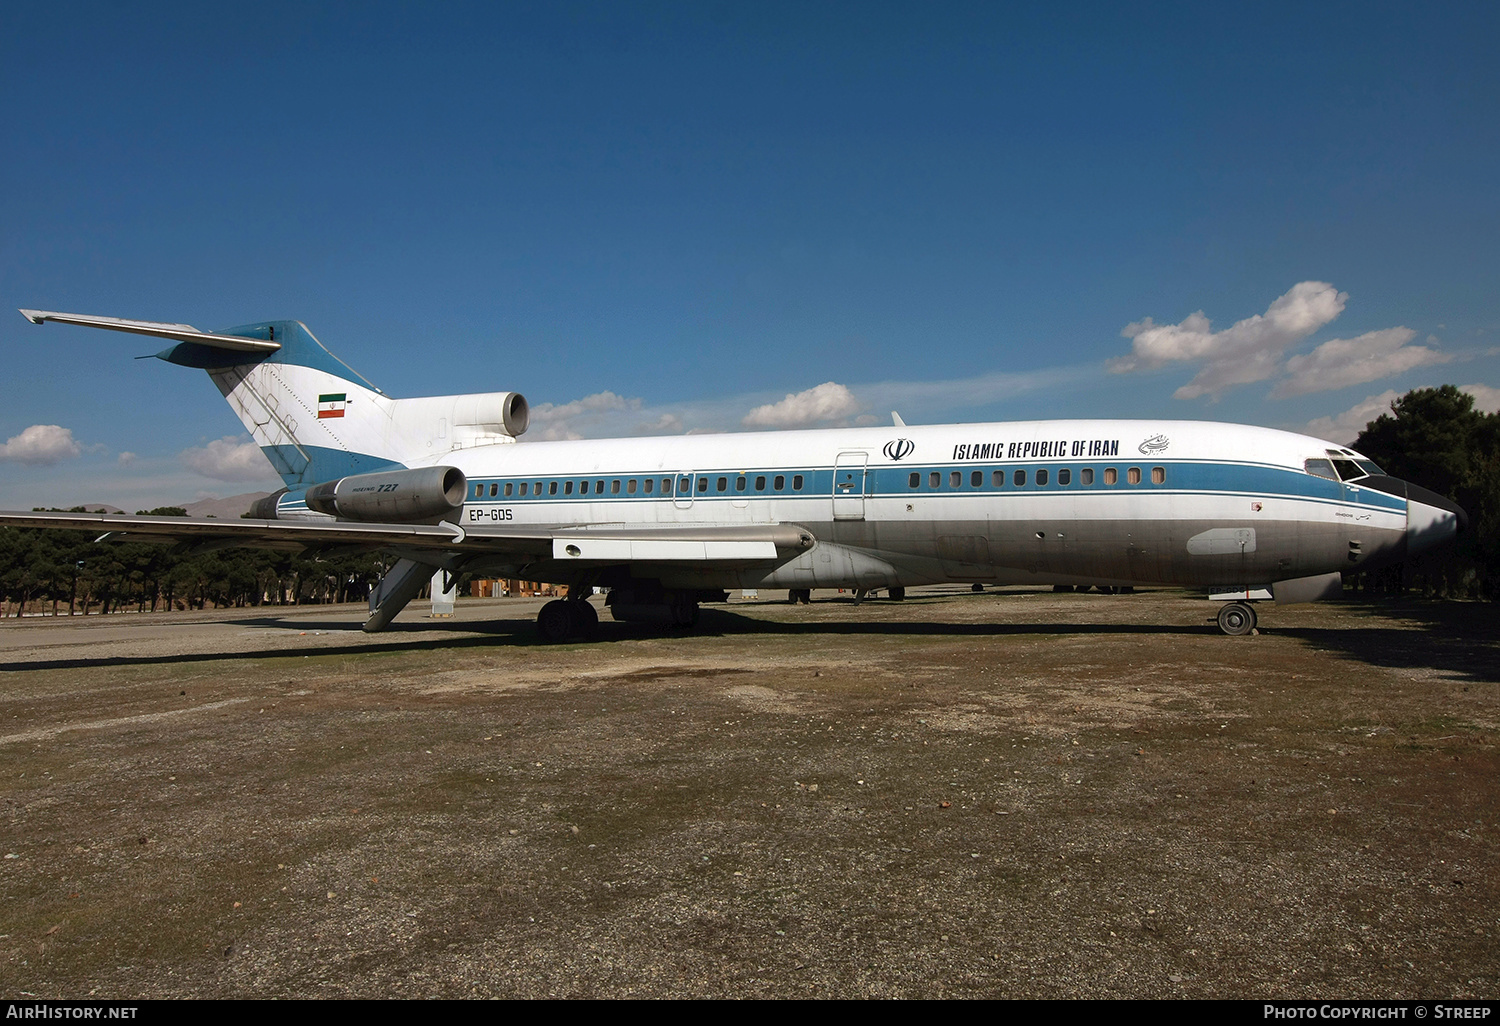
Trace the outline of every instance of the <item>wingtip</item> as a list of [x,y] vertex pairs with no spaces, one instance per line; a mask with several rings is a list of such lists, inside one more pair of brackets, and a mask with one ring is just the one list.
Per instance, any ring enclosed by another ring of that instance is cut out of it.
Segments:
[[27,320],[35,324],[41,324],[46,320],[47,313],[42,311],[23,309],[19,310]]

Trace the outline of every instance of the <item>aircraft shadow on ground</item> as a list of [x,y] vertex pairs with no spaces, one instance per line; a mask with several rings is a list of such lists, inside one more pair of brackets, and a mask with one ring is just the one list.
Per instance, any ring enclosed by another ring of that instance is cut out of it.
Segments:
[[[1313,648],[1340,653],[1369,665],[1397,669],[1437,669],[1465,682],[1500,683],[1500,629],[1493,604],[1397,601],[1388,603],[1355,602],[1344,604],[1343,609],[1368,611],[1374,624],[1368,627],[1294,627],[1277,629],[1275,633],[1300,639]],[[1402,628],[1385,625],[1390,618],[1420,622],[1423,629]]]
[[[1371,612],[1372,627],[1266,627],[1269,631],[1372,665],[1396,668],[1435,668],[1472,682],[1500,682],[1500,630],[1492,623],[1494,607],[1453,603],[1359,604]],[[1207,619],[1201,625],[1092,623],[906,621],[860,620],[851,604],[848,619],[808,621],[769,621],[728,609],[705,607],[693,632],[602,619],[592,640],[564,643],[603,646],[650,637],[732,637],[736,636],[839,637],[879,636],[996,638],[1030,635],[1065,636],[1220,636],[1217,627]],[[233,651],[140,656],[22,660],[0,663],[0,670],[13,671],[226,662],[235,660],[340,656],[431,651],[442,652],[503,647],[529,648],[541,645],[534,620],[526,618],[473,621],[397,622],[365,643],[332,647],[314,644]],[[358,626],[346,620],[261,616],[224,622],[247,628],[348,635],[361,633]],[[1420,621],[1427,629],[1417,630],[1383,625],[1390,616]],[[1224,645],[1254,645],[1254,639],[1224,638]]]
[[[780,622],[759,619],[728,610],[705,608],[695,629],[686,631],[602,619],[592,640],[563,643],[598,646],[656,637],[787,636],[912,636],[995,637],[1034,634],[1071,635],[1196,635],[1217,633],[1210,623],[1197,628],[1172,625],[856,621]],[[362,645],[306,645],[164,655],[79,657],[58,659],[16,660],[0,663],[0,671],[48,670],[224,662],[247,659],[269,659],[498,648],[502,646],[529,648],[541,645],[534,619],[394,623]],[[362,633],[346,620],[290,619],[272,616],[222,621],[245,628],[349,635]],[[434,633],[457,635],[452,637],[432,637]],[[402,635],[424,635],[405,641]]]

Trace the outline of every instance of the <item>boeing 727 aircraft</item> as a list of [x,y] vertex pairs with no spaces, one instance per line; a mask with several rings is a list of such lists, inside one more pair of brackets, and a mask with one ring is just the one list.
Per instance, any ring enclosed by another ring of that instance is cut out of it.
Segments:
[[1342,572],[1393,562],[1452,539],[1467,517],[1446,498],[1387,475],[1356,451],[1310,437],[1271,429],[1202,422],[1093,420],[906,426],[756,433],[515,443],[528,425],[528,403],[516,392],[392,399],[333,356],[299,321],[271,321],[204,333],[188,325],[25,310],[28,320],[102,328],[171,340],[159,359],[207,371],[286,485],[241,520],[4,512],[0,525],[101,530],[111,539],[178,541],[189,547],[253,546],[317,551],[384,550],[398,560],[371,594],[367,632],[386,627],[437,570],[568,584],[568,598],[544,605],[537,620],[544,640],[589,636],[598,618],[587,597],[601,585],[614,620],[693,624],[699,604],[734,588],[784,589],[804,599],[812,588],[885,589],[895,599],[911,586],[938,582],[1198,586],[1225,603],[1217,618],[1225,634],[1248,634],[1256,624],[1254,601],[1303,602],[1338,594]]

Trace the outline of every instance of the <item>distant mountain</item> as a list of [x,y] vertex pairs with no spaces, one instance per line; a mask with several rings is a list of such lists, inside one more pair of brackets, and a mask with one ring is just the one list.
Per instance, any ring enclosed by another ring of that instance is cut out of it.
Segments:
[[222,519],[238,519],[247,512],[255,501],[270,494],[269,492],[252,492],[219,499],[209,498],[190,503],[181,503],[188,516],[197,517],[214,517]]

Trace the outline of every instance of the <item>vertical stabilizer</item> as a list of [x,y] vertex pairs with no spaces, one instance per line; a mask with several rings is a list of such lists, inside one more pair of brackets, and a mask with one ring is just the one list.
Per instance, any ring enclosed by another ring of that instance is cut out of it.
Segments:
[[216,334],[275,342],[279,348],[265,356],[239,353],[195,342],[182,342],[156,355],[167,362],[205,369],[289,489],[298,488],[348,475],[403,466],[398,439],[391,437],[393,401],[330,353],[299,321],[274,321],[233,327]]

